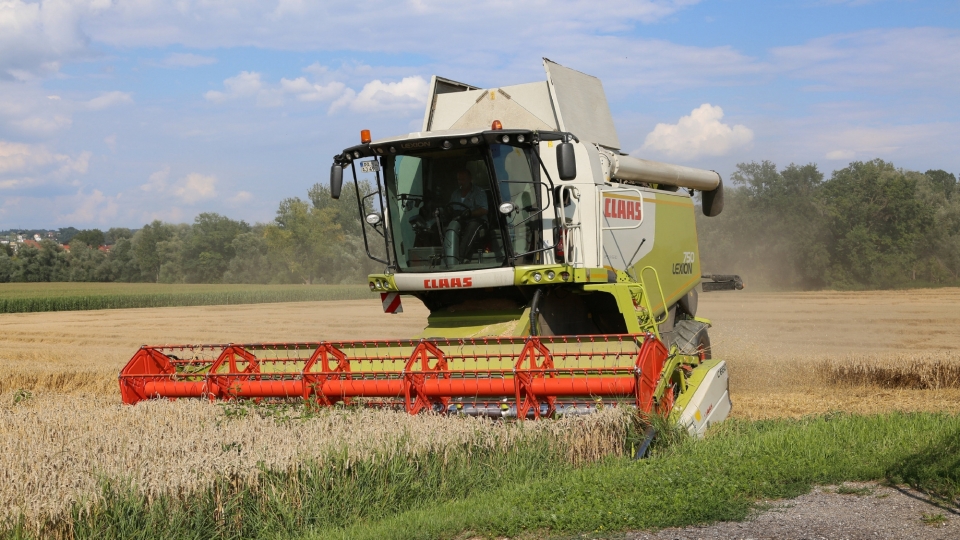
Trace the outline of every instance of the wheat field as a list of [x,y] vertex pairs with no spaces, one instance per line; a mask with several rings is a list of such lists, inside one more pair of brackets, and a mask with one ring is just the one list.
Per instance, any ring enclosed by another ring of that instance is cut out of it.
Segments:
[[[22,516],[38,531],[75,505],[95,505],[103,479],[128,482],[148,497],[206,489],[215,478],[225,476],[251,482],[262,468],[290,471],[306,460],[322,461],[332,455],[367,460],[486,447],[508,448],[532,438],[561,449],[569,462],[580,463],[623,452],[626,416],[614,408],[589,418],[514,424],[379,411],[329,412],[293,422],[255,415],[232,415],[220,405],[193,401],[143,403],[133,407],[120,405],[116,374],[141,344],[336,340],[410,337],[424,327],[427,313],[421,304],[406,298],[404,315],[383,315],[378,299],[373,300],[37,313],[0,314],[0,509],[5,512],[0,519]],[[755,419],[844,411],[866,413],[892,411],[960,411],[960,288],[916,291],[794,293],[790,294],[722,293],[702,294],[698,315],[712,319],[713,356],[729,361],[734,416]]]
[[267,416],[241,408],[198,401],[148,402],[130,408],[106,397],[46,396],[21,400],[7,395],[0,403],[0,517],[0,523],[23,516],[30,530],[42,530],[47,522],[67,519],[73,505],[93,506],[99,500],[102,481],[129,484],[146,497],[155,498],[171,494],[182,496],[209,488],[217,478],[228,478],[237,483],[252,485],[263,470],[293,472],[306,462],[348,467],[355,462],[382,463],[396,458],[413,459],[427,455],[469,460],[472,454],[496,452],[503,454],[520,445],[537,440],[552,448],[554,453],[574,465],[621,453],[630,417],[627,409],[609,408],[592,415],[547,422],[507,423],[468,417],[450,418],[432,414],[411,416],[403,412],[373,409],[349,410],[328,409],[302,418],[291,409]]

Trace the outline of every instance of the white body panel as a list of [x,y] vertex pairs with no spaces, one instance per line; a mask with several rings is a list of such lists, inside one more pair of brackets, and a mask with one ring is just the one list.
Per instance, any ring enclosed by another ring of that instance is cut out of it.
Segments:
[[[599,192],[597,213],[600,218],[600,227],[598,227],[599,244],[602,260],[601,266],[625,271],[652,251],[655,239],[656,211],[655,194],[627,185],[613,185],[601,188]],[[642,209],[640,219],[637,219],[636,205]]]
[[724,420],[730,413],[732,405],[729,395],[729,377],[726,362],[721,362],[706,374],[701,385],[697,389],[680,417],[680,425],[686,426],[690,434],[698,437],[702,437],[710,425]]
[[514,284],[514,278],[515,274],[513,268],[496,268],[471,271],[416,273],[403,272],[394,275],[395,282],[399,290],[404,291],[461,288],[487,288],[509,286]]

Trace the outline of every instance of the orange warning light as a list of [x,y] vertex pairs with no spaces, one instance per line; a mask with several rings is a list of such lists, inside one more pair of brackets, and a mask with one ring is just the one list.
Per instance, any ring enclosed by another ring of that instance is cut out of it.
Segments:
[[492,123],[491,129],[494,130],[502,130],[502,124],[500,120],[494,120]]
[[371,143],[371,137],[370,130],[361,130],[361,143],[367,144],[366,143]]

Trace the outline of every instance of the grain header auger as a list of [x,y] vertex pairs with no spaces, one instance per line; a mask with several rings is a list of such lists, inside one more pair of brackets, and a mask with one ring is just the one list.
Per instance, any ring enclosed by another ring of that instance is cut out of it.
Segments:
[[[402,312],[400,294],[416,297],[429,309],[428,325],[420,336],[409,340],[142,347],[119,376],[125,403],[156,397],[305,399],[320,405],[348,404],[383,405],[408,410],[525,418],[588,412],[605,403],[629,403],[648,413],[670,414],[696,434],[726,417],[731,408],[725,362],[711,359],[707,320],[697,317],[697,285],[705,278],[703,290],[743,288],[738,276],[701,276],[694,213],[694,190],[701,192],[701,209],[708,217],[719,214],[723,205],[723,182],[716,172],[644,160],[623,154],[600,80],[544,59],[547,81],[486,90],[434,76],[421,132],[375,141],[363,130],[360,143],[335,156],[331,172],[331,196],[339,199],[345,170],[352,177],[368,255],[386,266],[383,273],[368,276],[371,290],[380,293],[386,313]],[[360,190],[364,180],[374,187],[368,195]]]

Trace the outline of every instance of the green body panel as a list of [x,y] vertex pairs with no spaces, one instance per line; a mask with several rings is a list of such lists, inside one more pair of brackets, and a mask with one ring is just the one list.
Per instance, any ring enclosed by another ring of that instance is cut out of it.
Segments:
[[[628,273],[634,280],[646,282],[646,288],[651,296],[650,305],[655,315],[661,315],[667,307],[672,306],[689,291],[699,284],[701,274],[693,202],[689,196],[668,194],[657,192],[654,199],[646,197],[645,204],[655,205],[655,236],[652,250],[630,267]],[[659,287],[655,284],[659,279]]]
[[646,314],[637,307],[639,298],[642,294],[642,290],[639,284],[633,283],[621,283],[590,284],[582,286],[585,291],[595,291],[612,295],[616,301],[617,306],[626,324],[628,333],[641,333],[655,330],[652,326],[648,324]]
[[431,313],[428,317],[428,325],[417,338],[466,338],[496,336],[526,336],[530,334],[529,321],[529,307],[521,310],[493,310],[479,311],[443,312]]

